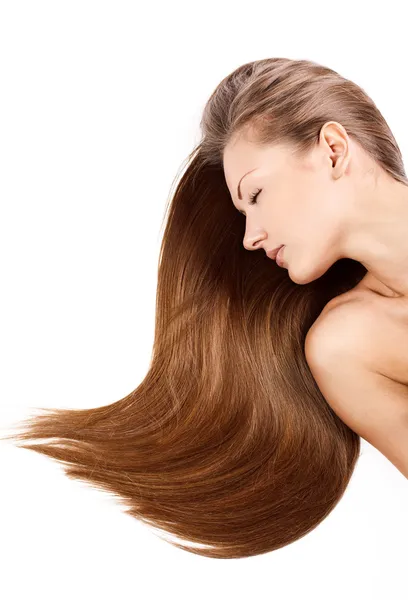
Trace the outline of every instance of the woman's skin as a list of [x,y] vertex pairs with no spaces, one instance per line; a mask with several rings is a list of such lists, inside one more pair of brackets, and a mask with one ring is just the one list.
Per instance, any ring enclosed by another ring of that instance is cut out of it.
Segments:
[[[408,478],[408,187],[397,181],[370,158],[360,145],[355,142],[338,122],[328,121],[321,129],[318,142],[306,159],[296,159],[290,147],[282,144],[263,147],[255,145],[249,129],[246,135],[234,138],[224,150],[223,165],[226,182],[234,205],[247,219],[243,245],[248,250],[271,250],[284,243],[283,266],[294,283],[306,284],[320,277],[340,258],[351,258],[365,265],[367,273],[353,289],[334,298],[327,304],[307,335],[305,349],[309,365],[323,395],[342,420],[379,450]],[[256,202],[251,206],[249,196],[259,191]],[[241,179],[241,199],[236,191]]]
[[[332,264],[344,257],[351,258],[363,264],[370,274],[364,281],[364,285],[387,296],[408,298],[408,187],[397,181],[379,167],[347,133],[340,123],[329,121],[322,127],[318,143],[307,159],[300,161],[292,157],[290,148],[280,145],[261,148],[242,137],[229,144],[224,151],[223,164],[226,181],[234,206],[246,216],[246,229],[243,243],[247,250],[268,250],[284,244],[283,258],[290,277],[297,284],[309,283],[323,275]],[[261,189],[254,205],[249,205],[249,194],[253,193]],[[238,181],[249,171],[241,183],[242,201],[237,194]]]

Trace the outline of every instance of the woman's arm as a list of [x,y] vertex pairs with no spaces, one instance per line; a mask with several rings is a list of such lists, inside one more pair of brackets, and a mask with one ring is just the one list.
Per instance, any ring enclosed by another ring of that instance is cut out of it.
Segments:
[[[386,375],[377,368],[379,353],[378,342],[372,322],[373,315],[367,315],[366,308],[357,303],[345,303],[327,312],[324,317],[311,329],[306,338],[305,351],[308,364],[319,388],[329,404],[340,418],[355,432],[375,447],[394,464],[394,466],[408,479],[408,387]],[[387,348],[382,348],[383,352],[387,352]]]

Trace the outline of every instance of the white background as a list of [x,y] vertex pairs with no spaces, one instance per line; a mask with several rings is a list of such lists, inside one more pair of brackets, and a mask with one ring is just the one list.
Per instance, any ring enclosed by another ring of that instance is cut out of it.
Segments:
[[[400,12],[404,3],[332,2],[293,3],[216,1],[143,3],[119,1],[22,1],[0,2],[0,333],[0,420],[3,429],[28,415],[31,407],[95,407],[118,400],[137,387],[147,372],[152,347],[158,258],[164,212],[174,179],[199,136],[199,121],[204,104],[221,79],[244,62],[275,56],[310,59],[330,67],[359,84],[370,94],[389,123],[405,158],[408,154],[406,20]],[[178,599],[314,599],[407,599],[408,482],[402,474],[378,451],[362,439],[362,454],[343,500],[318,528],[297,542],[278,551],[246,559],[219,560],[200,557],[174,548],[127,515],[107,495],[66,478],[56,462],[3,441],[0,445],[1,482],[0,505],[0,597],[7,599]]]

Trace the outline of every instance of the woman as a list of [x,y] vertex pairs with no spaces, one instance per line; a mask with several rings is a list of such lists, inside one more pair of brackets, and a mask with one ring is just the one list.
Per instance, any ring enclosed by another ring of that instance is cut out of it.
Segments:
[[[215,558],[240,558],[274,551],[302,537],[315,528],[336,506],[348,485],[360,453],[360,435],[375,445],[408,477],[405,362],[403,339],[407,317],[408,272],[403,271],[408,249],[408,183],[398,145],[379,110],[363,90],[334,71],[310,61],[273,58],[244,64],[222,80],[209,99],[202,115],[202,139],[191,155],[171,201],[160,253],[153,355],[147,376],[131,394],[107,406],[91,409],[48,409],[26,421],[25,430],[8,438],[41,442],[21,445],[62,462],[68,477],[81,479],[118,496],[131,516],[179,538],[166,541],[189,552]],[[282,244],[277,265],[271,258]]]

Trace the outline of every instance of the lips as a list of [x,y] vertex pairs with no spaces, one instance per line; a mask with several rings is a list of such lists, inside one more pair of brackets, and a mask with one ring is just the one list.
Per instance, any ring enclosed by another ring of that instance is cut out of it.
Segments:
[[286,267],[283,257],[283,253],[285,246],[282,246],[278,252],[278,253],[275,259],[278,266],[281,267]]
[[283,246],[284,245],[280,245],[280,246],[272,250],[267,251],[266,254],[268,257],[274,260],[275,260],[277,255],[279,251]]

